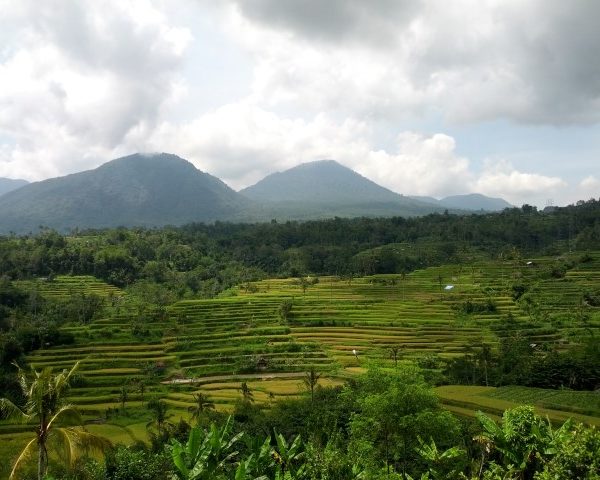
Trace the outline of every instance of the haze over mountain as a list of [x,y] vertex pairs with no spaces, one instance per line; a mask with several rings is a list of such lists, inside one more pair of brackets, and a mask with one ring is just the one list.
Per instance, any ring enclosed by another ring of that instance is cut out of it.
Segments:
[[233,190],[215,177],[196,169],[191,163],[174,155],[162,153],[154,155],[136,154],[114,160],[92,170],[30,184],[0,197],[0,231],[26,232],[35,230],[41,225],[63,230],[76,227],[83,228],[97,228],[115,226],[143,226],[176,225],[196,221],[212,221],[230,216],[239,211],[247,202]]
[[444,211],[442,207],[422,202],[396,193],[381,186],[333,160],[322,160],[302,164],[287,170],[269,175],[257,183],[240,191],[241,194],[257,202],[261,202],[266,209],[272,206],[274,212],[295,217],[344,216],[384,216],[397,215],[402,216],[421,215],[438,211]]
[[13,190],[15,190],[29,183],[25,180],[19,179],[4,178],[0,178],[0,196]]
[[271,174],[252,186],[236,192],[217,178],[199,170],[191,163],[175,155],[163,153],[159,154],[136,154],[110,161],[96,169],[25,185],[0,197],[0,233],[26,233],[45,226],[64,231],[75,228],[99,228],[121,226],[150,226],[179,225],[192,222],[210,222],[218,220],[240,222],[255,222],[277,220],[300,220],[339,217],[378,216],[418,216],[449,209],[456,212],[466,209],[500,209],[509,204],[499,199],[492,199],[479,195],[454,196],[440,201],[433,198],[416,199],[392,192],[333,160],[325,160],[306,163],[282,172]]
[[255,184],[240,191],[244,195],[252,199],[262,201],[292,201],[328,203],[346,203],[359,201],[368,202],[388,202],[398,200],[399,195],[377,184],[333,160],[321,160],[302,164],[282,172],[277,172],[269,175]]
[[470,193],[472,194],[455,195],[445,197],[439,200],[433,197],[427,196],[411,196],[410,198],[437,205],[450,209],[456,209],[474,211],[500,211],[506,208],[511,208],[514,206],[502,198],[489,197],[478,193]]
[[466,210],[500,211],[506,208],[511,208],[514,206],[502,198],[489,197],[478,193],[474,193],[470,194],[449,196],[441,199],[440,202],[450,208],[456,208]]

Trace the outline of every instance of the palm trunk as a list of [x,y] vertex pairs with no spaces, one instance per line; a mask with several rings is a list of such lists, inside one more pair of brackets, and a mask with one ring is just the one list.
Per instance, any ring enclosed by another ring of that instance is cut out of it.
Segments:
[[48,459],[47,450],[45,445],[42,441],[38,441],[38,480],[43,480],[46,474],[47,468]]
[[46,474],[48,461],[48,457],[46,445],[47,431],[46,419],[45,416],[42,416],[38,433],[38,480],[42,480]]

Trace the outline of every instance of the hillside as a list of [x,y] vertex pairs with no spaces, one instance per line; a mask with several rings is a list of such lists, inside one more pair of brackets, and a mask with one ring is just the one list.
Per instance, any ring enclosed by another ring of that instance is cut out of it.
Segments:
[[470,194],[449,196],[440,200],[441,203],[449,208],[454,208],[466,210],[475,210],[500,211],[506,208],[512,208],[513,206],[504,199],[500,198],[489,197],[481,194],[474,193]]
[[114,226],[142,226],[175,225],[191,222],[209,221],[226,217],[241,208],[247,201],[218,179],[197,169],[190,163],[174,155],[164,154],[152,155],[133,155],[114,160],[92,170],[30,184],[18,190],[4,195],[0,200],[0,232],[14,231],[18,233],[35,230],[41,225],[63,230],[74,228],[98,228]]
[[4,194],[17,189],[29,183],[26,180],[5,178],[0,178],[0,196]]
[[[307,381],[314,373],[317,387],[372,385],[391,375],[418,380],[416,386],[430,392],[436,412],[446,421],[459,421],[437,407],[472,418],[478,410],[495,417],[524,403],[533,405],[537,413],[558,424],[569,418],[590,425],[600,425],[600,404],[594,390],[599,383],[597,338],[600,331],[600,251],[583,247],[594,242],[584,224],[598,218],[595,201],[550,213],[513,209],[494,215],[437,215],[407,219],[366,219],[233,225],[225,222],[163,229],[122,229],[63,236],[47,230],[29,238],[0,237],[0,270],[6,274],[0,283],[0,366],[4,366],[2,395],[13,395],[18,388],[10,362],[58,371],[79,364],[77,375],[64,401],[77,406],[89,431],[122,443],[155,441],[155,405],[161,405],[169,423],[164,432],[175,432],[198,419],[224,419],[234,411],[236,424],[248,432],[256,424],[242,416],[251,411],[268,428],[286,429],[290,418],[308,419],[301,435],[315,429],[312,417],[327,417],[326,431],[348,397],[333,389],[311,388]],[[475,225],[490,221],[504,234],[511,222],[519,233],[537,225],[536,251],[521,252],[509,242],[489,255],[467,242],[452,244],[453,236],[480,235]],[[32,436],[34,426],[9,420],[0,422],[0,478],[6,478],[16,455]],[[567,244],[554,236],[547,238],[543,229],[556,234],[575,210],[580,221],[573,228],[577,250],[567,253]],[[411,241],[389,243],[399,234],[411,236]],[[348,418],[365,413],[353,407]],[[432,231],[447,232],[443,239],[431,235]]]
[[482,194],[473,193],[469,194],[448,196],[438,200],[436,198],[428,196],[410,196],[410,198],[445,208],[450,209],[457,209],[467,211],[500,211],[506,208],[513,208],[513,206],[505,200],[501,198],[489,197]]
[[[74,388],[72,397],[87,418],[94,418],[119,405],[118,393],[123,384],[132,386],[128,402],[129,407],[140,408],[145,404],[133,387],[140,378],[147,378],[146,394],[162,395],[169,408],[181,414],[193,405],[193,393],[200,391],[208,395],[221,411],[230,411],[239,396],[240,381],[249,381],[258,404],[268,403],[271,397],[280,399],[301,395],[303,373],[313,366],[323,374],[322,385],[332,385],[353,377],[374,360],[392,368],[394,362],[389,353],[394,346],[400,347],[402,360],[443,362],[469,353],[474,346],[485,342],[493,346],[517,330],[539,345],[565,344],[586,330],[597,332],[600,328],[598,308],[591,308],[591,320],[570,319],[569,324],[559,324],[556,319],[565,317],[577,304],[581,294],[600,279],[600,254],[593,252],[585,263],[576,264],[563,279],[543,280],[543,272],[556,260],[552,257],[535,257],[535,268],[530,268],[523,262],[479,260],[470,265],[449,264],[414,271],[407,275],[378,275],[354,278],[350,281],[337,277],[321,277],[319,282],[303,288],[296,279],[267,279],[235,288],[235,294],[226,298],[182,300],[168,307],[166,316],[158,317],[149,312],[143,335],[132,330],[136,316],[132,295],[90,277],[58,277],[52,282],[38,281],[16,283],[21,287],[36,288],[44,298],[67,298],[76,286],[82,291],[93,291],[107,298],[111,295],[121,299],[119,309],[107,309],[104,316],[87,325],[75,323],[64,327],[75,339],[75,344],[34,351],[28,355],[28,361],[39,367],[63,368],[79,360],[85,382],[82,388]],[[551,305],[551,317],[533,321],[524,304],[511,297],[512,276],[516,273],[532,285],[531,298],[536,304]],[[599,425],[600,406],[589,404],[585,410],[558,403],[554,405],[541,404],[543,413],[560,420],[570,416],[582,421]],[[487,404],[473,406],[456,393],[448,392],[448,405],[463,408],[459,413],[472,415],[474,410],[500,411],[504,403],[490,398]],[[490,298],[494,301],[495,310],[466,314],[458,308],[468,302],[476,304]],[[450,292],[440,291],[439,278],[451,280],[455,288]],[[290,312],[282,318],[280,306],[286,301],[290,302]],[[153,367],[157,370],[151,376],[146,372]],[[11,431],[13,427],[6,426],[0,433]]]
[[323,160],[302,164],[282,172],[273,173],[257,183],[240,191],[243,196],[262,203],[264,212],[272,211],[275,216],[289,216],[293,218],[318,218],[336,216],[421,215],[443,210],[442,208],[397,194],[381,186],[333,160]]

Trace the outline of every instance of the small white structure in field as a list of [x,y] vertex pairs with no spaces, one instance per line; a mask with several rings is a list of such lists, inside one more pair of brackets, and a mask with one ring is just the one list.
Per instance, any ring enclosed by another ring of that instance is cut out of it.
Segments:
[[444,290],[448,291],[453,289],[454,287],[454,285],[446,285],[444,288]]

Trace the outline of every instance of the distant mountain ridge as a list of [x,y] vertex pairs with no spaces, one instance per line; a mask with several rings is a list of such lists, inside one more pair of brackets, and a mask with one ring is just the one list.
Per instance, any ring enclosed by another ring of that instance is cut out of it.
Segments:
[[333,160],[321,160],[302,164],[281,172],[277,172],[269,175],[255,184],[238,192],[256,201],[290,201],[294,202],[341,203],[356,202],[358,198],[361,202],[393,202],[398,200],[399,195],[381,186]]
[[500,211],[506,208],[513,208],[513,205],[501,198],[490,197],[477,193],[457,195],[445,197],[439,200],[432,197],[424,196],[411,196],[411,198],[437,205],[451,209],[456,209],[472,211]]
[[347,216],[411,216],[443,211],[443,208],[406,197],[381,186],[333,160],[321,160],[302,164],[284,171],[271,174],[255,184],[240,191],[241,194],[263,205],[267,210],[270,205],[275,213],[291,216],[316,217]]
[[95,169],[29,184],[0,197],[0,231],[25,232],[35,230],[41,225],[63,230],[74,228],[98,228],[120,226],[159,226],[171,224],[176,225],[197,221],[209,222],[233,215],[246,205],[247,201],[217,178],[198,170],[189,162],[174,155],[164,153],[153,155],[135,154],[108,162]]
[[4,194],[17,189],[29,183],[25,180],[19,179],[4,178],[0,178],[0,196]]
[[513,208],[513,205],[501,198],[490,197],[477,193],[473,193],[469,194],[449,196],[439,200],[448,207],[469,210],[501,211],[506,208]]
[[[398,194],[381,186],[333,160],[324,160],[302,164],[288,170],[269,175],[254,185],[237,192],[217,178],[199,170],[191,163],[175,155],[163,153],[159,154],[135,154],[110,161],[95,169],[24,185],[0,197],[0,233],[24,233],[36,231],[40,225],[60,230],[115,227],[180,225],[193,222],[233,221],[238,222],[259,222],[272,220],[305,220],[336,217],[416,216],[448,210],[460,213],[466,204],[460,196],[454,197],[448,205],[433,198],[417,199]],[[476,210],[481,209],[480,203],[488,197],[479,196]]]

